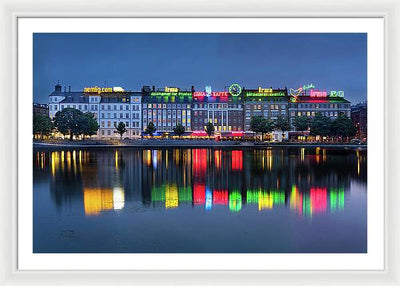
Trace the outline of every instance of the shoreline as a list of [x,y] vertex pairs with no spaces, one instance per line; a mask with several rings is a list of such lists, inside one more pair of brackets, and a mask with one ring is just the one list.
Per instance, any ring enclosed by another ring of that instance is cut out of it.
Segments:
[[360,149],[367,150],[367,145],[352,144],[318,143],[265,143],[243,142],[227,141],[223,142],[207,141],[202,141],[188,142],[183,140],[179,141],[176,140],[172,141],[152,141],[147,141],[122,142],[122,144],[107,144],[95,142],[87,142],[86,144],[82,144],[82,142],[75,143],[65,142],[56,143],[38,142],[33,142],[33,148],[51,149],[58,148],[132,148],[136,149],[155,148],[217,148],[240,149],[253,149],[276,148],[314,148],[319,147],[323,148],[344,149]]

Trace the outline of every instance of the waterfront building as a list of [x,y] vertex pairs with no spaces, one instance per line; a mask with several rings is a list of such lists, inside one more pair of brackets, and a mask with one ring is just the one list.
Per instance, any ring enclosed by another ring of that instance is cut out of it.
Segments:
[[315,114],[320,113],[334,120],[341,114],[344,114],[348,117],[350,117],[350,102],[344,98],[344,91],[320,91],[311,84],[309,85],[305,85],[297,89],[290,89],[289,96],[290,97],[289,104],[289,120],[292,132],[295,130],[294,123],[296,117],[305,116],[312,118]]
[[[205,131],[207,124],[211,122],[215,127],[215,138],[238,138],[253,134],[250,130],[250,124],[252,116],[261,116],[275,122],[279,116],[286,118],[291,126],[290,135],[296,135],[294,124],[295,118],[301,116],[314,117],[318,112],[333,119],[342,114],[350,117],[351,110],[349,101],[345,99],[343,91],[320,91],[311,84],[303,86],[297,89],[259,87],[255,89],[242,88],[237,84],[233,84],[224,91],[213,91],[209,85],[202,91],[195,91],[193,86],[189,89],[185,90],[174,87],[157,88],[144,85],[140,92],[127,91],[119,87],[88,87],[81,91],[71,91],[71,87],[65,87],[62,91],[62,86],[57,84],[54,90],[49,96],[48,115],[53,119],[57,112],[67,108],[74,108],[83,112],[92,112],[100,126],[96,138],[101,139],[110,139],[120,137],[115,131],[119,122],[123,122],[128,130],[122,138],[140,138],[151,121],[156,127],[156,136],[168,136],[173,135],[173,129],[180,123],[185,129],[184,137],[208,137]],[[361,115],[361,107],[355,108],[353,118],[357,118],[359,133],[362,138],[366,137],[366,103],[365,110]],[[275,132],[272,136],[274,141],[279,141],[289,136]],[[36,109],[45,110],[44,106]]]
[[366,140],[367,138],[367,102],[362,102],[364,103],[360,103],[353,106],[351,106],[351,118],[354,124],[357,128],[357,130],[356,137],[357,137],[362,140]]
[[192,97],[193,87],[189,90],[182,90],[176,87],[154,88],[156,87],[143,86],[142,91],[142,134],[146,129],[150,121],[156,126],[156,135],[168,136],[171,132],[171,136],[174,128],[180,123],[185,129],[188,133],[192,130],[191,113]]
[[136,138],[140,137],[141,125],[140,115],[141,111],[141,92],[131,92],[119,91],[117,92],[112,92],[102,93],[99,108],[99,126],[100,124],[99,132],[101,138],[113,138],[121,136],[115,132],[116,128],[121,121],[126,125],[127,132],[123,134],[123,138]]
[[89,112],[93,113],[99,125],[99,129],[96,137],[100,139],[107,138],[118,138],[119,135],[114,132],[119,122],[123,122],[126,126],[127,131],[124,135],[124,138],[136,138],[140,136],[141,124],[140,116],[141,104],[141,92],[136,92],[126,91],[122,88],[118,87],[111,88],[111,87],[102,88],[98,87],[88,87],[81,91],[75,92],[71,91],[71,87],[63,91],[61,85],[57,84],[54,91],[49,96],[49,116],[53,119],[56,113],[66,108],[73,108],[84,112]]
[[288,114],[287,112],[289,101],[288,93],[287,88],[283,89],[273,89],[272,87],[268,88],[259,87],[258,89],[243,89],[244,97],[244,125],[245,131],[250,131],[250,126],[251,118],[254,116],[260,116],[268,119],[274,121],[280,116],[287,118]]
[[231,137],[242,136],[244,128],[243,123],[243,96],[241,92],[235,93],[231,91],[212,91],[209,86],[203,91],[197,91],[193,92],[193,120],[192,125],[194,131],[204,131],[208,123],[211,122],[214,126],[215,130],[215,134],[220,135],[223,137]]
[[33,116],[37,115],[48,116],[49,114],[49,108],[47,104],[33,103]]

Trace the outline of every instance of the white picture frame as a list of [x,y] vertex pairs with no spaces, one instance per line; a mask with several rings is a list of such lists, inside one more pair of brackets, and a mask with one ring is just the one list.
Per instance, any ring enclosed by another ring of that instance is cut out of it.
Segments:
[[[399,154],[395,147],[399,120],[395,110],[397,98],[389,96],[388,91],[395,91],[396,78],[399,73],[399,36],[395,34],[399,21],[396,17],[400,9],[400,4],[393,1],[369,1],[361,3],[354,1],[326,1],[323,7],[318,6],[318,1],[303,1],[299,4],[291,3],[244,3],[234,0],[227,9],[223,5],[212,6],[210,0],[197,4],[190,4],[183,1],[175,1],[171,3],[137,1],[133,3],[122,1],[115,3],[111,9],[104,0],[82,8],[82,2],[69,3],[69,12],[62,12],[67,2],[50,5],[50,0],[39,3],[25,4],[21,1],[4,0],[1,4],[3,14],[1,20],[4,31],[1,49],[1,83],[4,88],[1,123],[4,136],[0,144],[0,149],[3,153],[1,180],[3,186],[1,195],[1,218],[3,234],[0,241],[1,253],[4,254],[0,260],[1,283],[5,285],[35,283],[52,285],[56,283],[71,284],[104,283],[112,283],[117,279],[119,283],[162,284],[202,284],[206,283],[225,284],[263,284],[267,280],[275,284],[303,284],[320,285],[322,281],[329,284],[336,285],[340,283],[351,284],[362,283],[368,285],[399,285],[398,271],[399,253],[398,233],[399,229],[398,218],[399,213],[395,204],[398,199],[395,187],[395,173],[398,169]],[[21,271],[17,269],[16,249],[17,231],[16,203],[17,199],[17,92],[16,83],[17,59],[16,55],[17,47],[16,37],[17,21],[18,17],[50,17],[56,17],[165,17],[183,16],[214,17],[218,16],[229,17],[381,17],[385,20],[385,211],[385,269],[381,271],[202,271],[59,271]],[[133,11],[122,13],[118,11]]]

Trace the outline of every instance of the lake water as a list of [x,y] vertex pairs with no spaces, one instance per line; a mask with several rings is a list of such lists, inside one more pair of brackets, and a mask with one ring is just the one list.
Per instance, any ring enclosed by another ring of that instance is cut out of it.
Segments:
[[321,148],[283,148],[236,150],[224,149],[156,149],[152,150],[134,149],[33,149],[33,250],[37,253],[93,252],[132,253],[256,253],[354,253],[367,251],[367,150],[341,150]]

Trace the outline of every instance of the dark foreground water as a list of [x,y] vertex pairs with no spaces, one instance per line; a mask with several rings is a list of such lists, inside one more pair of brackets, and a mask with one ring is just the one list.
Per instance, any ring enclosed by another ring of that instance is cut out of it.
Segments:
[[360,150],[339,150],[319,148],[295,148],[285,149],[275,148],[259,150],[172,149],[156,150],[118,149],[94,149],[46,150],[34,149],[33,172],[33,250],[38,253],[55,252],[201,252],[276,252],[280,253],[311,252],[367,252],[367,152]]

